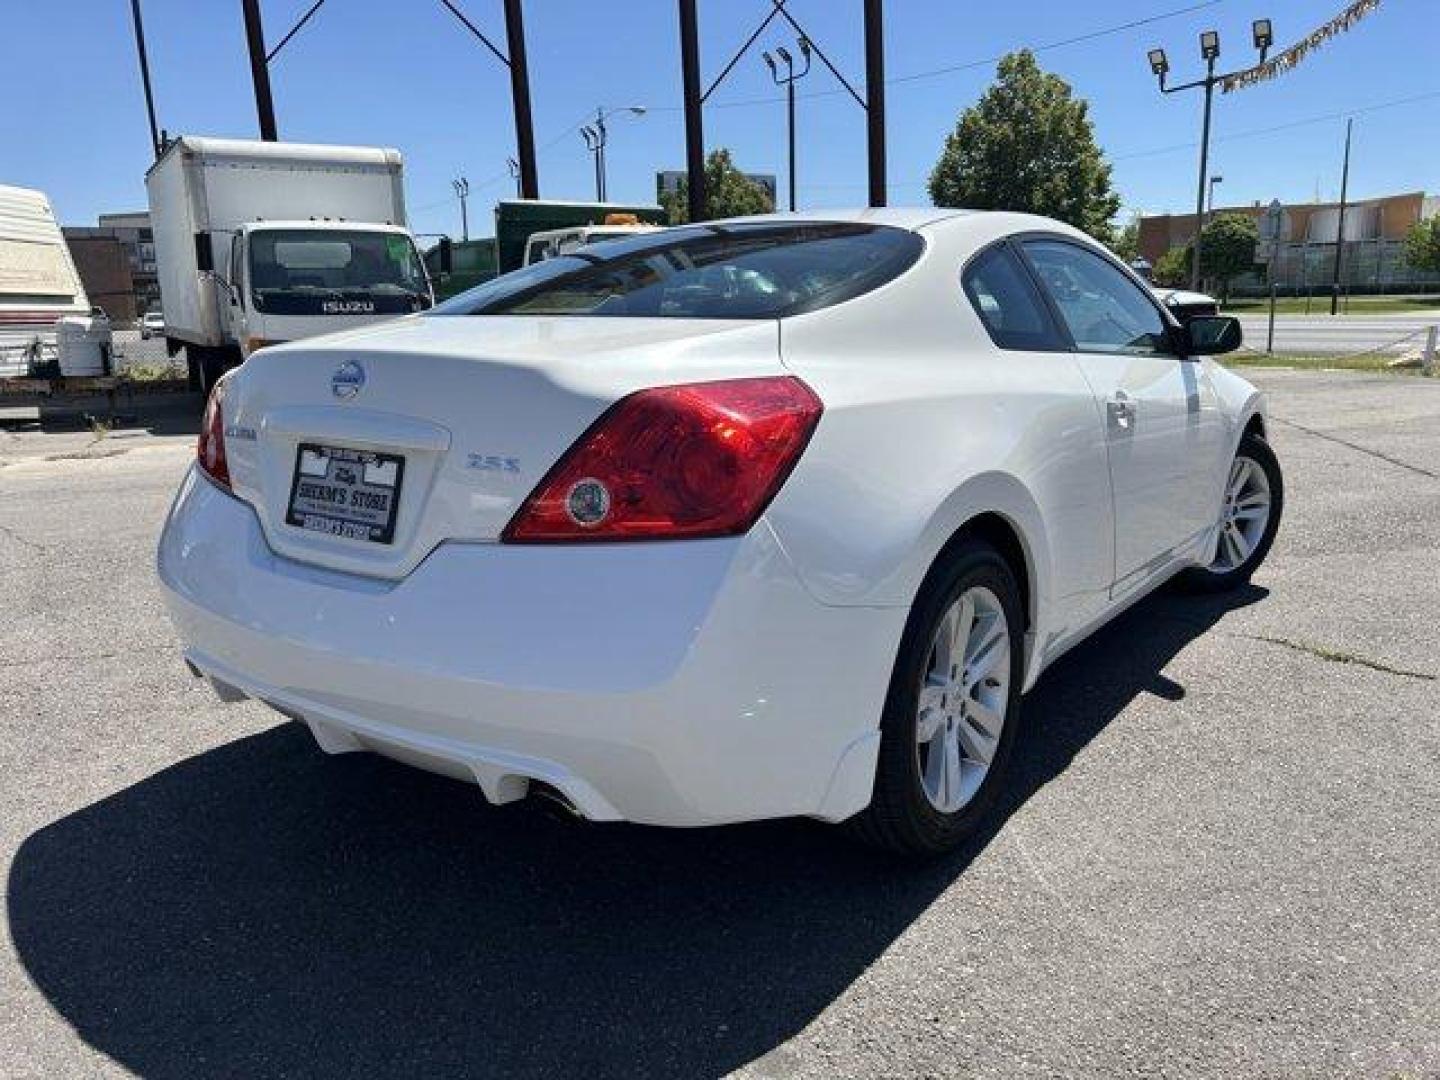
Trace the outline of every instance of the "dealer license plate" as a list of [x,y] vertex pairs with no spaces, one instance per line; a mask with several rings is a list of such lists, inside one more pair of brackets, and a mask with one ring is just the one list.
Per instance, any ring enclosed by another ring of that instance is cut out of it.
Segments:
[[286,518],[287,523],[307,530],[383,544],[393,543],[404,464],[403,456],[301,442],[298,452]]

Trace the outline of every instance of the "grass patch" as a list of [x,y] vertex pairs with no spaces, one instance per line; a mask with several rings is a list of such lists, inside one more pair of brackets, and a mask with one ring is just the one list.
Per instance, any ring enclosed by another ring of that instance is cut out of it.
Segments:
[[139,384],[167,382],[186,379],[187,373],[184,364],[166,363],[158,364],[137,364],[125,366],[122,374],[133,383]]
[[[1440,312],[1440,295],[1414,297],[1365,296],[1341,299],[1340,314],[1366,314]],[[1269,298],[1234,299],[1220,309],[1227,314],[1252,314],[1269,313]],[[1275,309],[1278,314],[1307,314],[1307,300],[1302,297],[1278,297]],[[1308,313],[1314,315],[1329,314],[1329,297],[1316,296],[1309,301]]]
[[1377,353],[1347,356],[1322,356],[1271,354],[1255,352],[1237,352],[1224,357],[1222,362],[1228,366],[1249,367],[1292,368],[1299,370],[1319,370],[1324,369],[1369,372],[1399,375],[1424,375],[1420,367],[1405,367],[1391,366],[1394,355]]

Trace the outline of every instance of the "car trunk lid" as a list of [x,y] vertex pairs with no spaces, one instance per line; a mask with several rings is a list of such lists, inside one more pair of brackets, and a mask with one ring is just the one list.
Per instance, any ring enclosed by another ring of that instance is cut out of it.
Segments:
[[233,377],[224,402],[227,455],[234,492],[255,508],[271,548],[280,555],[328,568],[391,580],[405,576],[437,545],[446,541],[494,542],[531,490],[582,433],[614,402],[637,388],[781,373],[776,322],[613,317],[427,316],[258,352]]

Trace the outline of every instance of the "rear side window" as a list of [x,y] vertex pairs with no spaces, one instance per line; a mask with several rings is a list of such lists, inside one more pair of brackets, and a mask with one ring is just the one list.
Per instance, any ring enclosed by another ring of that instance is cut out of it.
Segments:
[[1158,307],[1144,290],[1105,258],[1074,243],[1045,239],[1024,241],[1024,249],[1056,305],[1079,351],[1133,355],[1169,354],[1171,347],[1167,325]]
[[962,276],[964,291],[996,345],[1003,349],[1034,351],[1060,351],[1066,348],[1032,279],[1006,245],[996,245],[977,256],[966,268]]
[[658,231],[585,247],[503,276],[434,308],[432,315],[528,315],[602,317],[611,316],[738,319],[778,318],[826,308],[878,288],[907,270],[923,252],[923,240],[909,230],[858,223],[807,222],[794,224],[704,225]]

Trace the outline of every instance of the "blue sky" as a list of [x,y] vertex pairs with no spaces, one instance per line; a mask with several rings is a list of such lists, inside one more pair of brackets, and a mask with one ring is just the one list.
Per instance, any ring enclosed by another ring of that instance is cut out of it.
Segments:
[[[993,57],[1022,46],[1036,47],[1145,18],[1156,21],[1040,52],[1040,61],[1091,102],[1097,137],[1115,167],[1115,182],[1127,208],[1182,211],[1193,203],[1200,95],[1159,95],[1143,58],[1147,46],[1165,45],[1178,81],[1200,71],[1196,34],[1211,26],[1222,33],[1223,64],[1250,62],[1250,19],[1268,14],[1283,47],[1342,9],[1346,0],[1014,0],[887,0],[891,203],[928,203],[923,184],[948,130],[993,78]],[[411,224],[420,232],[460,230],[449,179],[462,173],[472,181],[471,219],[484,227],[491,203],[512,191],[504,161],[515,150],[506,71],[434,0],[330,0],[276,60],[272,75],[281,137],[302,141],[393,145],[405,152]],[[1281,79],[1217,99],[1212,171],[1225,177],[1218,204],[1336,195],[1345,114],[1357,116],[1351,191],[1356,196],[1420,189],[1440,193],[1440,116],[1440,1],[1384,0],[1378,11]],[[7,73],[0,122],[0,181],[42,188],[66,223],[86,223],[99,212],[143,207],[148,136],[126,0],[4,0],[0,69]],[[646,105],[645,116],[612,121],[608,179],[612,200],[651,200],[656,168],[680,168],[684,160],[675,0],[527,0],[526,11],[542,195],[589,199],[594,173],[576,127],[595,106]],[[142,0],[161,125],[175,132],[253,137],[257,131],[238,0]],[[866,199],[863,113],[819,64],[801,85],[798,174],[801,206],[855,205]],[[794,41],[778,19],[712,98],[706,110],[707,145],[730,147],[743,168],[785,176],[784,104],[757,51]],[[790,9],[856,86],[864,85],[859,0],[790,0]],[[710,79],[769,9],[769,0],[701,0],[702,68]],[[262,0],[271,44],[309,7],[309,0]],[[471,19],[504,47],[501,0],[457,0]],[[946,66],[960,71],[907,79]]]

